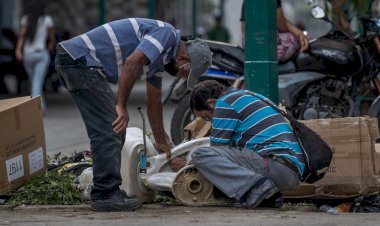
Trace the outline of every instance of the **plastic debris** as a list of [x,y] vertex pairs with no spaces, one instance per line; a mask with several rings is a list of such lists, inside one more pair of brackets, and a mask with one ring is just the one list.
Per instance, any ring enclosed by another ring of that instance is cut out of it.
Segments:
[[85,162],[89,164],[92,164],[92,160],[90,151],[86,150],[80,152],[79,153],[75,152],[72,156],[68,157],[66,156],[62,156],[61,153],[59,153],[55,154],[53,158],[49,159],[50,161],[49,160],[48,170],[51,170],[62,167],[63,166],[68,163],[72,163]]
[[73,182],[73,187],[79,191],[81,193],[83,201],[84,200],[91,200],[90,194],[91,192],[91,188],[93,184],[93,172],[92,167],[87,167]]
[[353,208],[352,207],[352,212],[357,213],[370,213],[380,212],[380,195],[376,194],[374,195],[368,195],[360,196],[354,199]]
[[347,202],[338,205],[334,207],[331,206],[326,204],[321,206],[320,207],[318,211],[319,212],[325,212],[329,213],[336,214],[344,212],[350,212],[352,205],[352,203],[351,202]]

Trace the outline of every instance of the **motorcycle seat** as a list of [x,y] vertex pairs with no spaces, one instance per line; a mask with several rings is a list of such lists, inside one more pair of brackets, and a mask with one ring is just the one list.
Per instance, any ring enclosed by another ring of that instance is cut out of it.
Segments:
[[279,63],[278,66],[278,74],[283,74],[296,72],[296,67],[294,63],[295,62],[289,61],[288,61],[284,63]]
[[212,41],[207,40],[206,43],[209,45],[210,49],[213,53],[213,61],[212,63],[220,68],[220,69],[228,71],[239,74],[243,74],[244,72],[245,51],[239,46],[230,44],[228,43]]

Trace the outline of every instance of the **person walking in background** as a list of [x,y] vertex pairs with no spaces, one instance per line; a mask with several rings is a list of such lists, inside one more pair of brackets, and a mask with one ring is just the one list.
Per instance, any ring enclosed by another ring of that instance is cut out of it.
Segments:
[[[301,29],[300,29],[285,18],[281,5],[282,5],[281,0],[277,0],[277,27],[278,31],[277,42],[277,57],[279,62],[283,62],[289,59],[299,50],[302,52],[309,48],[309,42],[306,36]],[[245,49],[245,23],[246,19],[244,11],[244,0],[241,11],[241,15],[240,22],[241,20],[242,40],[242,45]]]
[[[20,31],[15,52],[17,60],[22,61],[26,71],[31,81],[31,93],[32,97],[40,95],[42,98],[42,108],[44,112],[46,109],[45,99],[43,95],[43,87],[47,70],[49,65],[50,59],[49,51],[52,52],[55,47],[54,23],[51,16],[45,14],[45,9],[43,1],[39,0],[34,0],[29,2],[26,13],[21,19]],[[47,41],[49,40],[48,44],[47,48]]]
[[220,16],[214,16],[215,25],[207,32],[207,36],[209,40],[219,41],[224,42],[229,42],[230,40],[230,36],[228,31],[227,28],[222,25],[222,17]]

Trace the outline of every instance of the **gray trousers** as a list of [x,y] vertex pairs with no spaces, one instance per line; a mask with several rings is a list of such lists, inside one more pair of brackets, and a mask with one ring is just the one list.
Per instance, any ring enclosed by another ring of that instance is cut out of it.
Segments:
[[224,146],[213,146],[211,147],[202,147],[193,151],[192,155],[192,159],[196,167],[205,178],[206,178],[215,186],[230,198],[233,198],[239,201],[245,193],[249,191],[259,180],[266,177],[273,181],[280,192],[293,189],[297,187],[299,183],[299,179],[298,174],[293,171],[286,166],[279,162],[270,158],[264,157],[249,149],[231,148]]

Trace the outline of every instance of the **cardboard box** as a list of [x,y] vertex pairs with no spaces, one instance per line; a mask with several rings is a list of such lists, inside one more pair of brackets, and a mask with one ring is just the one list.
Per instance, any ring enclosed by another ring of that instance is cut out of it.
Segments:
[[45,138],[41,106],[41,98],[37,97],[33,98],[29,97],[21,97],[12,99],[0,100],[0,187],[0,195],[8,193],[24,184],[29,179],[34,176],[44,173],[46,166],[46,153]]
[[309,127],[320,134],[323,139],[333,148],[334,154],[329,170],[326,174],[323,179],[313,184],[301,184],[298,189],[284,193],[284,197],[301,198],[345,198],[380,191],[380,152],[376,152],[375,145],[379,135],[377,119],[366,117],[350,117],[352,118],[329,119],[314,120],[302,121]]

